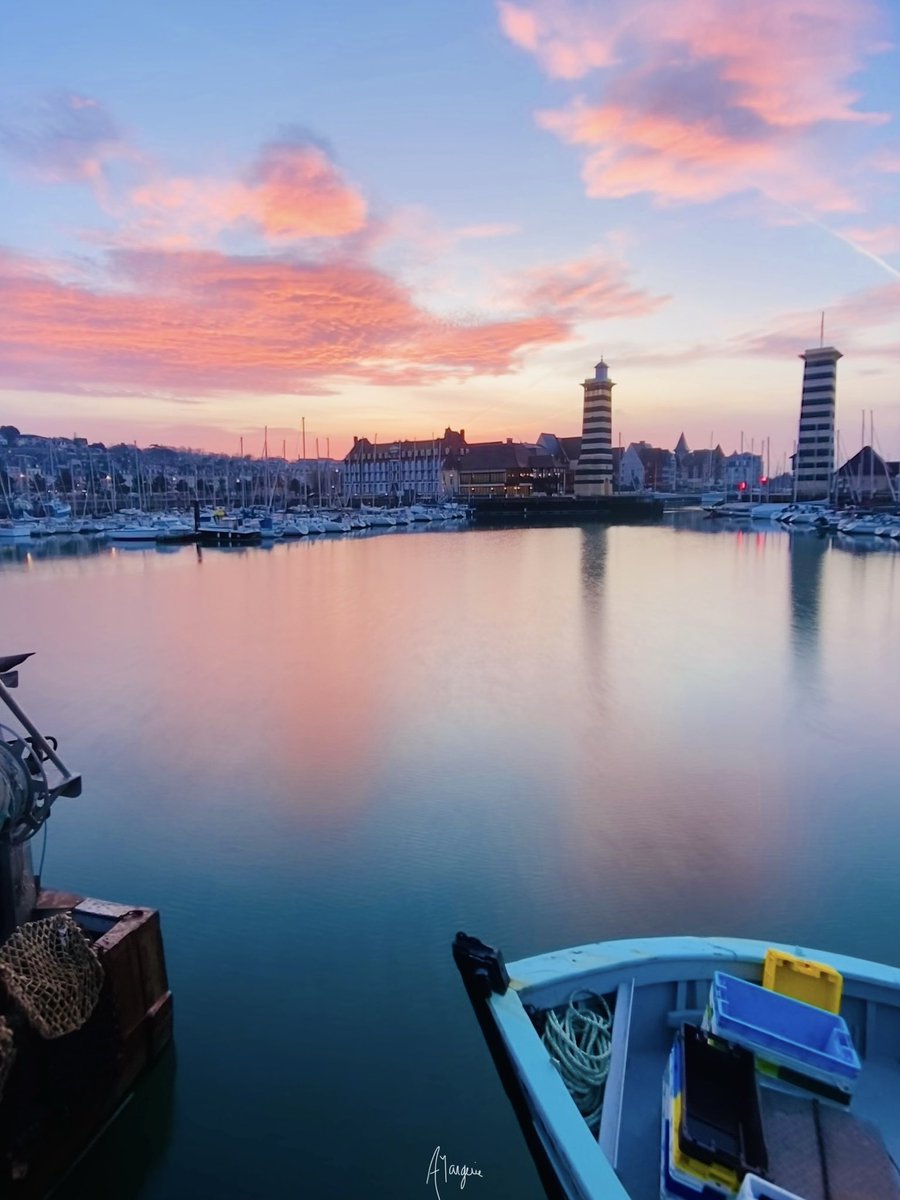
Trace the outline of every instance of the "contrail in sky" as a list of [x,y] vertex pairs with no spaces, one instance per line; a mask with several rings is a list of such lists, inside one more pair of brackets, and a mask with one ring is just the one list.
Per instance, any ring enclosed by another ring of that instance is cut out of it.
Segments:
[[900,280],[900,271],[873,252],[861,246],[844,234],[828,226],[789,203],[776,199],[776,203],[789,210],[806,222],[813,225],[834,238],[842,242],[861,255],[874,263],[895,279]]

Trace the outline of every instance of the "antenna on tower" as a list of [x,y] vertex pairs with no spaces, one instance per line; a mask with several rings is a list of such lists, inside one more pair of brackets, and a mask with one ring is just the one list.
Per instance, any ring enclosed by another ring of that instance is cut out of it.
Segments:
[[825,315],[824,310],[821,315],[820,328],[820,348],[824,347],[824,321]]

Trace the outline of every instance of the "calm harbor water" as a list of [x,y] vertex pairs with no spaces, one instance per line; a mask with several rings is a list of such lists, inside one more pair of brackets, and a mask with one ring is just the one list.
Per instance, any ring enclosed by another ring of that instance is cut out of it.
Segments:
[[433,1149],[483,1172],[465,1186],[470,1200],[543,1194],[449,957],[452,935],[461,928],[502,946],[508,959],[601,938],[683,932],[773,938],[900,963],[896,728],[900,672],[900,550],[772,529],[729,529],[684,512],[655,527],[393,533],[239,551],[120,549],[76,543],[0,550],[2,652],[39,651],[22,672],[21,701],[86,778],[85,795],[53,809],[44,876],[49,885],[160,909],[176,1009],[176,1049],[60,1193],[61,1197],[423,1197]]

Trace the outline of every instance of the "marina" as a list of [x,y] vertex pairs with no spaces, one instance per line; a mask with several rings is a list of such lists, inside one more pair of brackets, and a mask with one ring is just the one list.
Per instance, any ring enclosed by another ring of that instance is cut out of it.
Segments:
[[[54,886],[159,910],[170,985],[177,1002],[177,1059],[163,1062],[59,1192],[64,1200],[110,1194],[153,1200],[192,1194],[258,1195],[260,1160],[272,1189],[288,1193],[314,1178],[318,1195],[421,1195],[435,1146],[453,1162],[478,1166],[466,1194],[542,1198],[544,1190],[485,1048],[448,950],[460,928],[503,948],[508,961],[596,941],[708,932],[894,963],[897,886],[893,688],[900,661],[896,614],[898,560],[891,539],[794,532],[776,522],[737,525],[682,511],[653,524],[484,530],[430,522],[225,550],[113,544],[84,537],[46,538],[0,550],[0,616],[18,645],[39,646],[22,684],[85,780],[83,797],[54,806],[43,874]],[[347,1124],[362,1107],[368,1115],[348,1141]]]

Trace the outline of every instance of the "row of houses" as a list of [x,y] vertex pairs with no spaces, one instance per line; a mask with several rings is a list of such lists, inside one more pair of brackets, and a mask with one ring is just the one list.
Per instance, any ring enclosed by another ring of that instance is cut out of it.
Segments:
[[701,451],[691,451],[682,432],[673,451],[655,447],[644,441],[636,442],[614,455],[618,489],[624,491],[651,490],[661,492],[690,492],[720,488],[731,491],[738,490],[742,482],[748,489],[765,480],[763,455],[741,451],[726,455],[721,446]]
[[[507,440],[468,444],[464,430],[454,431],[448,427],[442,437],[425,441],[400,441],[381,445],[358,438],[344,461],[342,489],[349,498],[367,503],[453,497],[462,498],[572,494],[582,438],[542,433],[533,444]],[[612,448],[613,474],[616,491],[697,494],[719,490],[731,493],[756,493],[763,487],[774,494],[791,494],[793,481],[789,471],[768,479],[762,454],[740,450],[727,455],[720,445],[708,450],[691,451],[682,433],[673,451],[642,441]],[[869,446],[842,465],[836,473],[835,484],[840,498],[851,499],[870,497],[892,499],[900,495],[900,463],[888,462]]]
[[[387,497],[403,502],[410,498],[429,499],[450,495],[464,499],[495,496],[521,497],[572,493],[583,439],[542,433],[533,444],[507,440],[468,444],[464,430],[454,431],[448,427],[442,436],[424,441],[402,441],[380,444],[358,437],[344,461],[345,489],[350,497],[373,503]],[[682,433],[675,451],[655,447],[643,441],[612,449],[613,473],[617,491],[699,491],[719,487],[736,490],[742,482],[756,487],[763,470],[762,455],[746,453],[725,454],[721,447],[701,452],[690,451]]]

